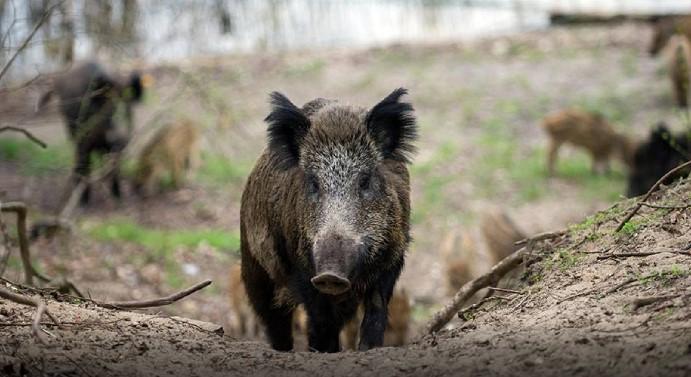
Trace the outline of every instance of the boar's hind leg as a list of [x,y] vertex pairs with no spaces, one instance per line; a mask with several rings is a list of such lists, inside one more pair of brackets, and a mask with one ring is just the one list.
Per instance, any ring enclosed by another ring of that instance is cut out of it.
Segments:
[[276,307],[274,301],[275,286],[267,273],[248,252],[242,252],[242,276],[246,289],[248,297],[254,310],[266,327],[266,333],[273,349],[280,351],[290,351],[293,347],[292,324],[292,314],[293,308],[289,307]]
[[383,345],[384,335],[388,319],[388,304],[393,292],[395,283],[400,273],[400,269],[397,271],[386,273],[379,281],[377,285],[371,288],[366,297],[364,302],[365,312],[360,328],[360,335],[359,350],[364,351]]

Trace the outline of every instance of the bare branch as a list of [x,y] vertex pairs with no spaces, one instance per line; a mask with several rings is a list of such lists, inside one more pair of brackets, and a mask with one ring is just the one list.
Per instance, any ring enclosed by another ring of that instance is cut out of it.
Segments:
[[206,280],[191,287],[168,296],[156,299],[136,301],[126,301],[104,302],[92,301],[97,305],[105,308],[116,309],[137,309],[155,307],[169,305],[182,299],[206,287],[213,282],[210,280]]
[[34,299],[11,292],[0,286],[0,297],[1,297],[16,303],[28,306],[32,306],[36,308],[36,312],[34,314],[32,322],[32,333],[43,345],[47,344],[47,341],[40,326],[42,318],[44,314],[57,326],[60,326],[58,322],[47,309],[46,303],[38,299]]
[[35,136],[30,132],[27,130],[23,128],[11,126],[3,126],[5,127],[0,127],[0,132],[7,131],[13,131],[22,133],[28,138],[43,148],[47,148],[47,144]]
[[620,222],[615,231],[615,233],[620,231],[625,225],[638,211],[649,198],[652,194],[667,178],[671,176],[675,173],[691,165],[691,160],[684,163],[669,171],[652,186],[645,195],[637,204],[629,214]]
[[530,241],[538,242],[555,238],[557,238],[565,234],[565,231],[560,231],[556,232],[548,232],[540,233],[530,238],[528,238],[515,242],[514,245],[519,246],[525,245],[526,244]]
[[0,203],[0,211],[5,212],[12,212],[17,214],[17,228],[21,259],[23,264],[26,284],[33,285],[33,276],[45,282],[49,282],[51,280],[39,273],[32,265],[31,260],[28,240],[26,226],[27,209],[25,204],[20,202],[9,202],[5,203]]
[[36,33],[54,10],[61,5],[64,0],[62,0],[52,6],[45,11],[30,33],[25,39],[19,47],[5,64],[0,71],[0,80],[4,76],[19,54],[25,49]]
[[[634,299],[632,303],[634,311],[638,308],[652,304],[657,302],[669,300],[682,296],[682,294],[673,294],[671,295],[651,296],[638,298]],[[691,294],[687,294],[683,296],[689,296]]]

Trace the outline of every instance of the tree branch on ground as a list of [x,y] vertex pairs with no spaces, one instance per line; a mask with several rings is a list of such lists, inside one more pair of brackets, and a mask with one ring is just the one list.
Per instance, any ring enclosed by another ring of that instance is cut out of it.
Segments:
[[30,255],[29,244],[27,234],[26,225],[27,209],[25,204],[20,202],[9,202],[5,203],[0,203],[0,212],[11,212],[16,214],[17,218],[17,229],[20,254],[24,270],[25,280],[26,284],[33,285],[33,278],[35,277],[45,282],[49,282],[51,280],[44,276],[37,271],[32,264]]
[[620,231],[625,225],[639,210],[650,197],[655,190],[669,177],[675,173],[691,165],[691,161],[687,161],[671,170],[662,177],[652,186],[641,200],[639,200],[635,207],[631,211],[619,224],[616,229],[615,233]]
[[101,307],[112,309],[138,309],[155,307],[169,305],[182,299],[206,287],[213,282],[210,280],[206,280],[189,288],[161,298],[147,300],[127,301],[119,301],[107,302],[91,301],[95,304]]
[[44,314],[57,326],[60,327],[59,323],[48,310],[46,304],[42,300],[34,299],[11,292],[0,286],[0,297],[22,305],[32,306],[36,308],[33,318],[31,328],[32,326],[32,334],[36,337],[38,341],[45,345],[47,342],[43,331],[40,326],[42,318]]

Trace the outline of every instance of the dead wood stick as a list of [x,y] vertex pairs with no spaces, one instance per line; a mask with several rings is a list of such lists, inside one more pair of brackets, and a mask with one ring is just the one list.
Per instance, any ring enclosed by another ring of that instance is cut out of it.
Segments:
[[671,295],[650,296],[638,298],[634,299],[632,303],[634,311],[638,308],[652,304],[657,302],[664,301],[676,298],[682,295],[680,294],[675,294]]
[[451,301],[443,308],[435,314],[425,327],[424,334],[431,334],[439,331],[448,323],[461,308],[465,302],[481,289],[493,284],[510,271],[522,263],[524,256],[532,251],[534,241],[531,240],[523,247],[507,257],[491,268],[489,272],[463,285],[456,293]]
[[18,132],[23,134],[29,139],[37,144],[43,148],[47,148],[47,144],[38,138],[29,131],[23,128],[11,126],[2,126],[4,127],[0,127],[0,132],[7,131],[11,131]]
[[47,344],[47,342],[40,326],[42,318],[44,314],[57,326],[60,326],[58,322],[48,310],[45,302],[37,299],[34,299],[8,291],[4,288],[0,287],[0,297],[7,299],[18,304],[35,307],[36,311],[33,316],[32,325],[32,333],[43,345]]
[[4,76],[19,54],[27,47],[29,43],[33,38],[36,33],[44,23],[49,17],[53,10],[60,6],[64,0],[55,4],[46,10],[36,24],[32,30],[19,47],[14,53],[7,61],[0,71],[0,80]]
[[206,287],[213,282],[210,280],[206,280],[191,287],[168,296],[156,299],[136,301],[126,301],[100,302],[94,301],[95,304],[102,307],[112,309],[135,309],[148,308],[169,305],[186,297]]
[[8,202],[0,204],[0,211],[5,212],[12,212],[16,214],[17,218],[17,228],[21,258],[23,265],[25,276],[25,282],[29,285],[33,285],[33,278],[34,276],[43,281],[47,282],[51,280],[39,273],[32,265],[30,254],[26,226],[27,209],[25,204],[20,202]]
[[625,225],[639,210],[657,188],[669,177],[678,171],[687,167],[691,165],[691,161],[688,161],[680,165],[669,171],[652,186],[645,195],[636,205],[626,217],[620,222],[615,231],[615,233],[620,231]]
[[600,260],[612,258],[639,257],[644,257],[664,253],[678,254],[685,255],[691,255],[691,253],[683,251],[667,250],[660,250],[662,251],[644,252],[635,252],[619,253],[607,255],[602,255],[597,257],[597,260]]
[[490,287],[487,287],[488,290],[501,292],[515,294],[524,294],[524,292],[510,289],[495,287]]
[[640,205],[647,207],[658,209],[684,209],[691,208],[691,204],[683,205],[663,205],[653,204],[645,202],[644,202]]
[[515,242],[514,245],[519,246],[525,245],[526,244],[530,241],[538,242],[559,237],[565,234],[565,231],[559,231],[557,232],[548,232],[540,233],[530,238],[528,238]]

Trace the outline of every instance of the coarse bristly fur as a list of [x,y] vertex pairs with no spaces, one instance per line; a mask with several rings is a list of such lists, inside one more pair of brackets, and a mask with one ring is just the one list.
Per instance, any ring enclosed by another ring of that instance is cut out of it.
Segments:
[[[302,303],[308,315],[308,340],[311,350],[334,353],[340,349],[339,333],[344,324],[354,315],[359,304],[364,303],[365,312],[361,325],[360,350],[382,345],[387,315],[387,304],[402,268],[409,241],[409,218],[410,214],[408,162],[416,132],[412,106],[398,101],[407,91],[399,88],[369,110],[323,99],[310,100],[301,110],[279,92],[271,95],[272,112],[266,118],[268,125],[268,146],[260,157],[249,177],[242,197],[241,214],[241,239],[242,275],[252,306],[264,325],[271,345],[278,350],[290,350],[293,346],[291,327],[293,308]],[[330,279],[324,282],[316,277]]]
[[[103,155],[120,153],[127,145],[132,127],[132,106],[141,100],[144,88],[140,75],[134,71],[128,78],[111,75],[99,64],[94,62],[85,62],[76,66],[56,79],[51,90],[43,94],[38,103],[39,109],[47,103],[53,95],[57,95],[60,107],[70,138],[75,144],[76,158],[72,182],[74,187],[80,180],[88,180],[91,168],[91,154]],[[118,199],[121,195],[119,179],[119,167],[115,166],[111,173],[111,194]],[[81,198],[82,205],[88,203],[90,194],[88,182]],[[116,117],[116,113],[122,113],[120,117]]]
[[575,109],[568,109],[551,114],[544,118],[542,126],[549,138],[547,162],[547,170],[550,175],[554,174],[558,151],[563,144],[567,143],[587,150],[592,158],[592,172],[609,172],[609,160],[614,156],[619,158],[628,168],[631,164],[636,143],[627,136],[616,131],[601,115]]
[[652,38],[649,50],[650,55],[655,56],[666,47],[671,37],[675,34],[681,34],[686,36],[687,38],[691,38],[691,16],[685,15],[677,15],[673,16],[667,16],[659,17],[652,23],[653,29]]
[[[627,196],[632,197],[644,194],[661,178],[669,171],[687,161],[691,160],[691,135],[687,132],[673,134],[664,122],[659,122],[655,128],[651,130],[649,138],[636,149],[633,166],[629,174]],[[668,184],[680,178],[687,177],[691,169],[683,169],[668,178],[663,184]]]

